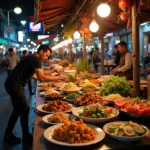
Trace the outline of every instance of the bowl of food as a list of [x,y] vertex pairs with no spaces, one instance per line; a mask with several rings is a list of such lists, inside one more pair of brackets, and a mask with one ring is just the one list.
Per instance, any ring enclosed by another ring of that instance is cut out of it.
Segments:
[[112,122],[105,125],[104,126],[103,128],[106,133],[111,137],[117,140],[127,142],[132,142],[140,139],[145,136],[149,134],[149,129],[147,127],[137,123],[130,121],[129,122],[125,121],[118,121],[116,122]]
[[128,117],[130,117],[132,119],[139,119],[144,121],[145,120],[146,120],[150,119],[150,101],[146,100],[137,99],[129,98],[125,98],[122,100],[118,99],[117,98],[114,102],[115,107],[120,111],[120,114],[125,115]]
[[73,108],[72,111],[73,115],[84,120],[86,122],[92,124],[104,123],[110,121],[115,118],[119,115],[119,111],[114,108],[105,106],[101,106],[98,104],[93,104],[95,105],[81,107]]

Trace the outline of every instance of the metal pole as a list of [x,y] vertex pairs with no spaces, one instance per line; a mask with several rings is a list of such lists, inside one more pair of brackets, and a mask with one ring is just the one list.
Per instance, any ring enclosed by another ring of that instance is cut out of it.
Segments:
[[[10,28],[10,11],[7,11],[7,15],[8,19],[7,17],[8,21],[8,28]],[[10,33],[8,33],[8,48],[10,45]]]
[[8,27],[10,27],[10,11],[7,12],[8,22]]
[[132,13],[132,33],[133,49],[133,85],[134,91],[133,96],[136,97],[140,95],[140,59],[139,44],[139,21],[138,6],[138,2],[137,0],[133,0]]

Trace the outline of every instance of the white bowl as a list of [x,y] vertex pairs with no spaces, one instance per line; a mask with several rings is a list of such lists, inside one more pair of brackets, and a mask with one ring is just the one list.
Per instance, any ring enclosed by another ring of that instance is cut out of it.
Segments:
[[[75,109],[75,106],[72,110],[73,115],[84,120],[86,122],[91,124],[95,124],[104,123],[110,121],[119,115],[119,111],[114,108],[112,108],[116,111],[116,115],[112,117],[106,118],[91,118],[80,116],[79,117],[79,113],[82,113],[84,108],[84,106],[80,106],[82,107],[76,107]],[[106,106],[101,106],[104,107],[108,107]]]
[[127,121],[117,121],[115,122],[111,122],[104,125],[103,130],[111,137],[119,141],[126,142],[132,142],[140,139],[145,136],[149,134],[149,130],[145,125],[144,127],[147,131],[144,135],[140,136],[129,137],[125,136],[117,136],[112,134],[108,132],[108,126],[109,126],[116,123],[117,124],[123,123],[127,123]]

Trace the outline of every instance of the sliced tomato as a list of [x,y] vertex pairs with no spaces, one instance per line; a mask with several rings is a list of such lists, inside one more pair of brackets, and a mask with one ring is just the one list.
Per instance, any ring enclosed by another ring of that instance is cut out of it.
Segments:
[[140,110],[140,114],[145,114],[146,115],[150,114],[150,107],[148,108],[147,108]]
[[113,108],[107,108],[107,110],[106,108],[107,112],[111,114],[113,112]]
[[146,104],[139,104],[140,110],[148,108],[148,105]]
[[87,112],[83,114],[85,115],[83,116],[87,117],[93,115],[89,112]]
[[139,112],[140,110],[135,107],[131,106],[127,106],[129,107],[126,107],[127,112],[129,112],[135,114],[139,114]]
[[118,108],[124,108],[126,106],[127,102],[126,100],[115,100],[114,103]]

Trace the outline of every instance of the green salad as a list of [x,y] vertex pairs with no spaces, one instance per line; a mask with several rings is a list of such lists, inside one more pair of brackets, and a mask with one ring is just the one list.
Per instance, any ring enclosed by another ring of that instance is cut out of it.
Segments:
[[80,116],[91,118],[105,118],[114,117],[116,114],[116,110],[115,112],[114,108],[108,107],[104,107],[100,106],[92,107],[86,106],[88,107],[84,107],[83,112],[79,113]]
[[146,129],[145,127],[139,124],[135,123],[131,121],[130,122],[122,123],[112,123],[109,127],[108,125],[107,131],[112,134],[116,136],[129,136],[127,137],[141,136],[145,134],[147,130]]
[[69,101],[70,102],[74,103],[76,99],[77,98],[81,95],[77,93],[69,93],[71,94],[67,94],[65,97],[65,99]]
[[126,79],[125,77],[111,76],[113,77],[111,77],[108,79],[104,81],[104,85],[100,88],[100,95],[102,96],[106,96],[112,94],[120,94],[122,96],[127,97],[132,95],[131,90],[130,84],[129,83]]

